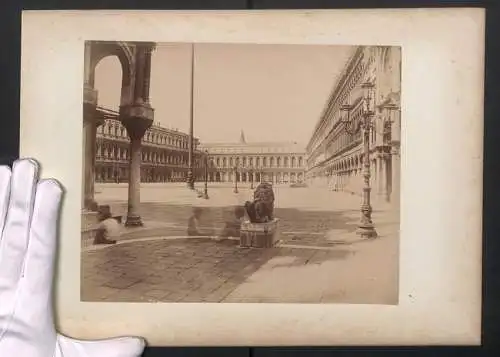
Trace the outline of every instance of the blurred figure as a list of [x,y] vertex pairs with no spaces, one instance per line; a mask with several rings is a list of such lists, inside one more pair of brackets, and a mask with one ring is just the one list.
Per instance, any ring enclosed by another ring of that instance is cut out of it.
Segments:
[[202,208],[198,207],[194,207],[192,216],[189,218],[188,222],[187,235],[190,236],[198,236],[202,235],[200,231],[200,225],[199,225],[202,214]]
[[236,206],[234,210],[234,216],[232,220],[226,222],[225,226],[221,234],[222,237],[240,237],[240,235],[241,225],[245,217],[245,208],[244,208],[240,206]]

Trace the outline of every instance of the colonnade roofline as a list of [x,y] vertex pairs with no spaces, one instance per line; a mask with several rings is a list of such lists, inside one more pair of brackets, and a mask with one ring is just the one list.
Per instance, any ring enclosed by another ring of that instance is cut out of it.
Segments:
[[275,142],[248,142],[244,143],[236,142],[213,142],[201,143],[201,145],[208,147],[214,147],[235,146],[239,146],[243,147],[252,146],[277,146],[281,145],[283,146],[292,145],[296,145],[300,146],[301,144],[295,141],[277,141]]
[[251,156],[266,155],[273,155],[278,156],[289,155],[304,156],[306,153],[304,146],[296,142],[255,142],[246,144],[238,143],[222,143],[218,144],[214,143],[200,143],[199,148],[202,150],[206,150],[212,155],[232,156],[237,155],[247,155]]
[[321,132],[321,127],[325,120],[327,116],[329,110],[334,101],[340,94],[344,83],[348,78],[353,66],[357,60],[361,59],[364,50],[366,46],[357,46],[353,53],[346,62],[346,63],[336,80],[322,110],[320,117],[318,119],[313,131],[311,132],[310,140],[306,146],[306,150],[309,151],[311,146],[315,140],[318,133]]
[[[121,123],[119,119],[119,112],[102,106],[97,106],[96,108],[97,116],[101,118],[101,119],[115,121],[118,123]],[[190,135],[178,130],[167,128],[157,124],[153,123],[153,125],[147,130],[156,130],[171,134],[187,137]],[[194,137],[195,140],[199,141],[199,138]]]

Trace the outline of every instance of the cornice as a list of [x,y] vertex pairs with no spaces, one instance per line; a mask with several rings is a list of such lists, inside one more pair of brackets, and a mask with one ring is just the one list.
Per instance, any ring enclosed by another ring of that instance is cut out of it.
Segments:
[[338,78],[334,86],[325,106],[313,132],[312,139],[313,140],[319,131],[324,121],[328,116],[334,106],[336,101],[344,89],[347,83],[349,83],[349,78],[355,70],[357,65],[363,60],[365,46],[358,46],[353,54],[346,64],[344,68]]

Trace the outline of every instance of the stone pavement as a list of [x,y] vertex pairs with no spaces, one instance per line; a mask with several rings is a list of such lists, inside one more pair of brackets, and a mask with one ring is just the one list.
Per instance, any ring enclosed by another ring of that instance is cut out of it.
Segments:
[[[315,192],[310,190],[296,191],[278,190],[281,197],[277,202],[276,214],[280,219],[283,242],[278,247],[263,250],[238,248],[236,240],[217,241],[205,238],[185,238],[185,224],[192,208],[181,200],[187,189],[180,186],[177,193],[174,189],[165,190],[173,203],[156,202],[154,192],[162,189],[151,189],[151,198],[148,203],[148,193],[142,196],[141,212],[150,230],[155,228],[157,233],[146,237],[141,229],[131,233],[115,246],[102,246],[97,249],[82,250],[82,300],[89,301],[236,302],[300,302],[304,303],[333,302],[396,304],[398,292],[398,252],[399,248],[398,217],[386,209],[375,210],[373,217],[380,239],[359,242],[354,232],[359,218],[359,197],[340,193]],[[231,213],[232,206],[219,197],[219,201],[204,200],[207,223],[215,226]],[[125,202],[107,198],[116,212],[125,213]],[[212,193],[227,191],[231,188],[213,188]]]
[[216,241],[204,239],[158,239],[145,242],[132,242],[85,253],[82,263],[82,301],[159,302],[247,302],[330,303],[334,302],[391,304],[397,303],[398,281],[398,240],[395,236],[361,244],[325,249],[312,249],[281,247],[266,249],[245,249],[237,247],[237,241],[232,240]]

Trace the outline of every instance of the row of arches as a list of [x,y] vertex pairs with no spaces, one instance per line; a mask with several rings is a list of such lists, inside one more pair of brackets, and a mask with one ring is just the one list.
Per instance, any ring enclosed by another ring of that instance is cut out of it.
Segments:
[[254,172],[249,171],[245,172],[231,171],[213,171],[208,173],[208,182],[229,182],[234,183],[235,181],[238,183],[259,183],[263,181],[267,182],[271,182],[275,184],[286,184],[300,182],[304,181],[305,174],[303,171],[299,172],[266,172],[262,171]]
[[[186,182],[187,176],[187,172],[186,168],[176,168],[160,167],[142,166],[140,172],[141,183],[180,182]],[[95,181],[101,183],[127,183],[129,179],[130,171],[129,165],[106,163],[97,163],[95,173]],[[195,172],[196,181],[202,181],[204,176],[203,176],[202,172]]]
[[[178,151],[158,148],[153,146],[144,145],[141,151],[141,163],[148,163],[162,165],[175,165],[184,166],[188,165],[188,159],[186,151]],[[98,140],[96,144],[96,162],[105,161],[130,161],[129,145],[126,143],[111,141]],[[201,152],[196,152],[194,165],[197,167],[201,167],[203,162]]]
[[247,167],[260,168],[301,168],[305,165],[305,160],[303,156],[297,156],[293,155],[281,156],[231,156],[219,156],[211,157],[211,159],[214,163],[216,167],[221,168]]
[[[143,138],[143,143],[149,143],[159,145],[172,146],[183,149],[188,149],[189,138],[187,134],[167,129],[157,125],[155,125],[146,131]],[[106,138],[114,138],[128,140],[128,136],[126,128],[123,125],[118,119],[106,119],[102,125],[97,128],[97,135]]]

